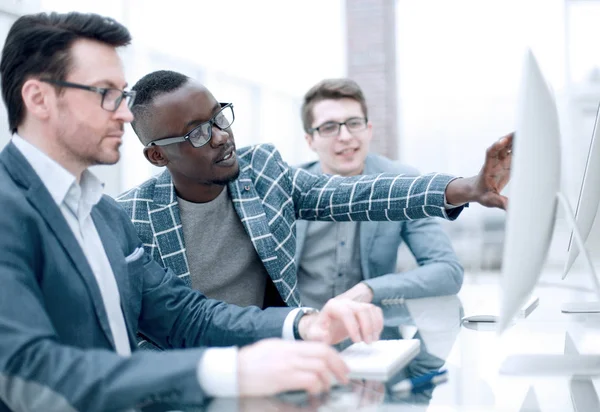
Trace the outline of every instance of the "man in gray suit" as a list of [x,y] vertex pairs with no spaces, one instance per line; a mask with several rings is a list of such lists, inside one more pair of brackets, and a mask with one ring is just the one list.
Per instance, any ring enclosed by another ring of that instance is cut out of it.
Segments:
[[[463,269],[454,252],[450,241],[435,218],[396,222],[316,222],[298,221],[296,225],[297,237],[298,287],[303,304],[321,308],[328,299],[338,296],[366,302],[373,302],[383,306],[401,303],[403,299],[454,294],[459,291],[463,281]],[[302,166],[310,172],[347,176],[365,174],[394,173],[417,176],[419,172],[412,167],[395,163],[381,156],[369,153],[369,144],[372,138],[372,126],[368,118],[366,100],[358,84],[350,79],[323,79],[305,94],[301,112],[306,141],[319,160]],[[417,268],[400,273],[396,270],[398,249],[402,242],[406,243],[418,263]]]
[[[383,327],[382,311],[372,304],[330,302],[319,314],[304,308],[242,308],[209,299],[157,264],[145,251],[130,220],[114,200],[102,194],[102,184],[87,168],[92,165],[117,163],[124,124],[133,120],[129,106],[136,93],[123,90],[126,86],[122,64],[116,49],[131,42],[128,30],[117,22],[97,15],[45,13],[20,17],[9,30],[0,61],[1,86],[13,138],[0,155],[0,411],[101,411],[140,408],[166,402],[176,404],[201,404],[210,396],[265,395],[296,389],[318,392],[329,389],[331,375],[347,383],[347,369],[337,352],[327,345],[351,337],[353,341],[376,341]],[[161,352],[137,351],[134,334],[139,330],[167,351]],[[322,341],[318,342],[296,342],[274,339],[253,343],[263,338],[283,338]]]

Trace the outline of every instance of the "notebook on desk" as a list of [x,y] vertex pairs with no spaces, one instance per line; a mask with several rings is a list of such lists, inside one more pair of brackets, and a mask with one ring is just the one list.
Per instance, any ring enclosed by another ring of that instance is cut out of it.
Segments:
[[348,366],[350,370],[349,379],[363,379],[381,381],[386,381],[394,376],[399,370],[403,368],[417,356],[420,350],[420,340],[416,339],[401,339],[397,340],[380,340],[370,344],[367,344],[363,342],[355,343],[341,352],[341,356]]

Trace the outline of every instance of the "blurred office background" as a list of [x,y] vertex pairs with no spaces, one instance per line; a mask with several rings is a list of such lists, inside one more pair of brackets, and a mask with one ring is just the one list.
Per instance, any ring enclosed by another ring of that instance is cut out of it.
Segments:
[[[600,96],[600,1],[588,0],[263,0],[169,0],[0,0],[0,41],[4,39],[11,24],[20,14],[47,10],[94,12],[114,17],[131,29],[134,44],[122,52],[130,86],[149,71],[166,68],[180,71],[204,83],[219,100],[235,103],[236,121],[233,128],[238,146],[272,141],[291,165],[315,159],[305,143],[299,115],[302,94],[322,78],[349,76],[358,81],[366,92],[375,133],[374,151],[417,167],[423,172],[442,171],[464,176],[475,174],[483,162],[484,151],[496,138],[513,131],[522,54],[527,46],[533,50],[557,98],[563,132],[563,189],[575,207]],[[465,267],[470,271],[497,270],[501,264],[505,212],[472,205],[456,222],[443,222]],[[128,126],[119,166],[95,168],[113,196],[159,172],[143,158],[141,145]],[[563,266],[569,231],[560,211],[547,265]],[[0,116],[0,147],[9,141],[4,107]],[[594,228],[589,241],[593,256],[600,248],[600,229]],[[409,254],[403,251],[401,265],[411,266]]]

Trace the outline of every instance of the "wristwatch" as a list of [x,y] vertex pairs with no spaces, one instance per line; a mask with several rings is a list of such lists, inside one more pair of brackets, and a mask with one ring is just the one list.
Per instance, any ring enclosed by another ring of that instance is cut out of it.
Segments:
[[293,324],[293,331],[294,339],[297,340],[303,340],[301,336],[300,335],[298,327],[299,325],[300,320],[303,316],[314,313],[320,312],[316,309],[308,307],[300,307],[298,313],[295,318]]

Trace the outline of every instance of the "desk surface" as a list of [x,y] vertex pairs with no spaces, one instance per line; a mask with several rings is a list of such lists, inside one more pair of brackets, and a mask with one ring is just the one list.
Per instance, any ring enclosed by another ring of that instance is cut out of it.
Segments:
[[[547,377],[522,377],[504,375],[499,372],[500,366],[507,356],[513,354],[565,354],[565,340],[571,340],[567,352],[577,351],[583,354],[600,354],[600,314],[588,315],[567,315],[560,312],[561,304],[568,301],[595,301],[590,282],[583,274],[576,273],[563,282],[558,272],[545,272],[535,291],[540,300],[538,308],[525,319],[518,320],[500,337],[489,324],[472,329],[460,324],[463,314],[481,309],[489,311],[498,307],[499,293],[499,275],[468,276],[459,295],[408,301],[402,306],[384,308],[386,323],[383,338],[399,338],[399,324],[415,325],[418,331],[416,337],[422,340],[422,351],[408,366],[386,385],[372,382],[357,382],[317,398],[310,398],[303,393],[285,394],[276,398],[240,400],[217,399],[205,407],[203,411],[357,411],[562,411],[600,410],[600,404],[596,391],[600,392],[600,379],[574,379],[569,376]],[[395,395],[388,390],[392,384],[408,376],[416,376],[442,368],[448,369],[448,381],[424,392],[403,396]],[[573,400],[586,408],[573,406]]]

